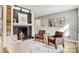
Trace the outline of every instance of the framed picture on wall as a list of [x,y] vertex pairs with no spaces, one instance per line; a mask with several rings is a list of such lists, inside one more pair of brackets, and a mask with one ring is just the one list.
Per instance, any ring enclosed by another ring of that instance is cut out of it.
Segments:
[[52,19],[49,19],[48,22],[48,26],[51,27],[52,27]]
[[56,17],[58,18],[53,18],[48,20],[48,23],[49,27],[63,27],[65,24],[65,17],[58,17],[60,18]]
[[59,17],[59,27],[63,27],[65,24],[65,17],[61,17],[60,19]]
[[26,14],[18,13],[18,22],[22,24],[27,23],[27,15]]
[[52,21],[53,27],[58,27],[58,18],[53,18]]
[[53,19],[49,19],[49,24],[48,22],[49,26],[50,27],[58,27],[58,18],[51,18]]

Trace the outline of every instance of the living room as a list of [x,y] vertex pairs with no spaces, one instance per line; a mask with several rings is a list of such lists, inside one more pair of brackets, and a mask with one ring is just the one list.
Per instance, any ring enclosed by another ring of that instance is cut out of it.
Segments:
[[[78,20],[78,6],[74,5],[19,5],[9,6],[9,5],[4,7],[4,11],[2,12],[5,12],[6,8],[8,8],[6,12],[7,14],[8,15],[2,14],[4,15],[3,20],[4,18],[5,20],[3,22],[4,24],[2,25],[6,27],[4,28],[3,29],[3,47],[7,49],[9,53],[28,53],[26,52],[33,53],[77,53],[78,51],[78,23],[79,25]],[[5,18],[7,15],[7,18],[5,19]],[[5,21],[6,21],[8,22],[6,23]],[[6,28],[7,30],[7,31],[5,30]],[[42,35],[39,35],[40,34]]]

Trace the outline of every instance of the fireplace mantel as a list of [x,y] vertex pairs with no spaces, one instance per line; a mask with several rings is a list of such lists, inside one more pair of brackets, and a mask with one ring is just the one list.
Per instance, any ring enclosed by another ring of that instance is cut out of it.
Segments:
[[32,26],[32,24],[28,24],[24,23],[20,24],[21,23],[13,23],[13,26]]

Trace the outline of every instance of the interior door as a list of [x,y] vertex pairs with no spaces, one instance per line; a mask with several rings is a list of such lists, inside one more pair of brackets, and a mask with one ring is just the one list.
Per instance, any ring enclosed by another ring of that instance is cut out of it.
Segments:
[[40,31],[41,25],[41,20],[40,19],[36,19],[35,22],[35,33],[38,33],[39,29]]

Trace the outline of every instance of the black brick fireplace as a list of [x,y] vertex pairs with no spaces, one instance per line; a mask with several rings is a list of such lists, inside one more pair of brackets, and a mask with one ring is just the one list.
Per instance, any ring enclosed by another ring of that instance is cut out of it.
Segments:
[[31,26],[15,26],[13,31],[14,33],[13,34],[18,36],[18,40],[20,40],[20,33],[22,33],[24,37],[22,38],[25,39],[31,38]]

